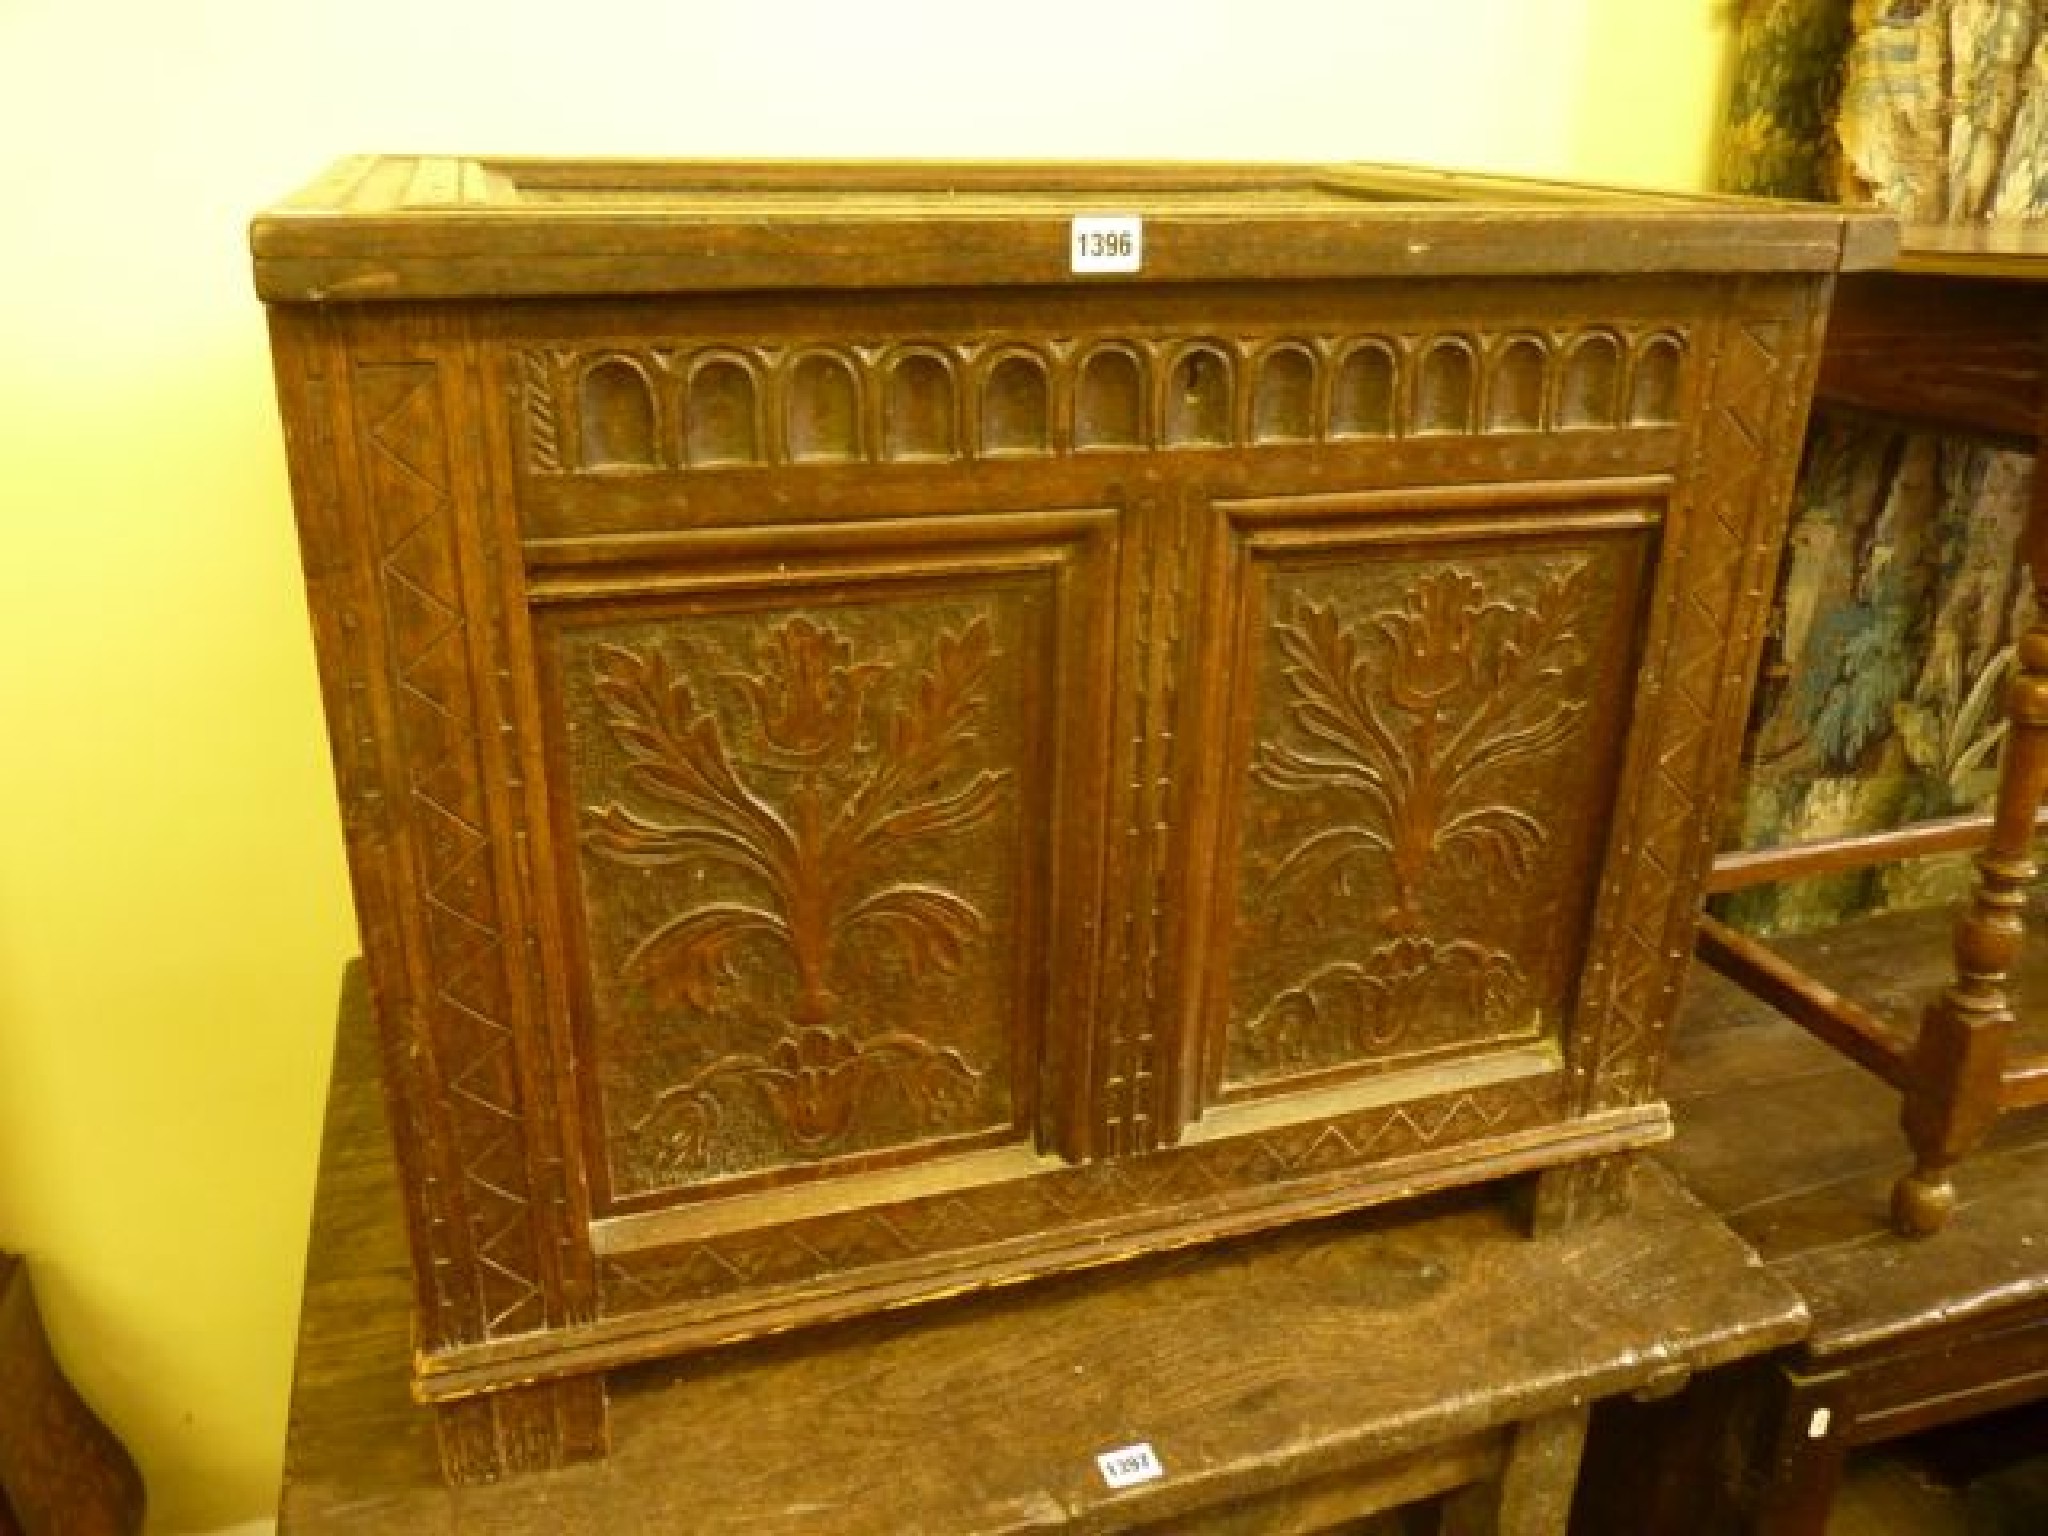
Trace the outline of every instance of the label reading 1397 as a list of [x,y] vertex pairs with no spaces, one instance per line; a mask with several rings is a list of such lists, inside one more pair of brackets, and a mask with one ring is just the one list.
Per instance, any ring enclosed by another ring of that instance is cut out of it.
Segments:
[[1133,215],[1073,217],[1070,236],[1071,270],[1076,273],[1136,273],[1142,269],[1143,249],[1143,219]]
[[1126,1488],[1163,1477],[1164,1469],[1150,1442],[1140,1442],[1096,1455],[1098,1467],[1106,1486],[1114,1490]]

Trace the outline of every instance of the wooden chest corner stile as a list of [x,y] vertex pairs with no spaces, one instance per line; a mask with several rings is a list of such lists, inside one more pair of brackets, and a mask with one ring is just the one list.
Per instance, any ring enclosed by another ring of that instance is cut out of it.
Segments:
[[[439,1406],[450,1476],[486,1477],[601,1450],[607,1368],[1484,1179],[1581,1166],[1665,1135],[1658,1074],[1724,774],[1741,720],[1832,271],[1884,240],[1842,212],[1342,167],[611,164],[356,160],[255,224],[340,793],[416,1260],[420,1397]],[[1124,271],[1085,272],[1076,230],[1128,231]]]

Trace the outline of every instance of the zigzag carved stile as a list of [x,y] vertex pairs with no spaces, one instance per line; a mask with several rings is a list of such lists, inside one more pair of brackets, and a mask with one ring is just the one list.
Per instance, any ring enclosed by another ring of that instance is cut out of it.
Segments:
[[1789,311],[1769,302],[1722,320],[1703,372],[1706,403],[1696,434],[1689,481],[1697,489],[1684,517],[1682,536],[1665,560],[1672,600],[1662,655],[1650,674],[1659,680],[1655,716],[1637,732],[1642,765],[1622,814],[1631,860],[1609,907],[1604,973],[1575,1056],[1593,1109],[1640,1103],[1654,1094],[1662,1037],[1677,1003],[1677,980],[1691,937],[1698,886],[1719,828],[1716,795],[1735,745],[1760,640],[1767,573],[1775,567],[1803,419],[1817,362],[1823,308],[1805,297]]
[[405,926],[413,973],[425,981],[414,1001],[441,1086],[441,1100],[425,1107],[429,1158],[444,1136],[456,1176],[433,1207],[427,1229],[444,1282],[433,1328],[448,1342],[528,1332],[547,1323],[542,1224],[530,1175],[528,1105],[520,1083],[516,989],[523,947],[510,932],[495,850],[504,829],[495,823],[482,730],[490,714],[472,676],[473,624],[464,586],[465,542],[452,477],[443,366],[426,361],[356,366],[352,378],[359,430],[357,449],[375,539],[374,576],[383,623],[385,674],[362,683],[387,695],[403,756],[405,795],[401,822],[418,871],[419,903]]

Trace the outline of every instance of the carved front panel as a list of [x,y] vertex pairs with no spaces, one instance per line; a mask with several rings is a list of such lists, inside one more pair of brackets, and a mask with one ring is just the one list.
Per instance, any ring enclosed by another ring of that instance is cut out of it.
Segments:
[[727,1189],[1028,1138],[1039,1095],[1052,743],[1062,728],[1052,686],[1060,605],[1056,573],[1048,569],[934,586],[866,581],[567,609],[551,620],[546,649],[560,688],[561,824],[577,846],[574,891],[601,1163],[613,1210],[704,1187]]
[[1240,589],[1231,834],[1219,931],[1230,936],[1229,961],[1211,995],[1222,1033],[1211,1080],[1224,1096],[1302,1085],[1475,1048],[1556,1037],[1572,1002],[1631,680],[1648,539],[1640,528],[1554,538],[1536,522],[1507,536],[1375,540],[1370,524],[1248,541]]

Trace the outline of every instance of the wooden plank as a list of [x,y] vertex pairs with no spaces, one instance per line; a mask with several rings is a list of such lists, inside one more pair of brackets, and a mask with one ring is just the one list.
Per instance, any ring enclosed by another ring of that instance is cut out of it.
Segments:
[[1899,228],[1898,271],[1915,275],[2038,281],[2048,252],[2048,232],[2038,220],[1999,219],[1950,224],[1910,223]]
[[[1817,1362],[1834,1362],[1928,1332],[1968,1330],[2009,1309],[2048,1305],[2048,1113],[2026,1112],[2005,1116],[1982,1151],[1958,1167],[1958,1216],[1938,1238],[1922,1242],[1895,1237],[1888,1225],[1888,1187],[1910,1158],[1898,1125],[1898,1095],[1847,1064],[1827,1065],[1820,1047],[1760,1001],[1712,975],[1696,976],[1688,997],[1669,1084],[1678,1133],[1666,1159],[1810,1303],[1816,1328],[1806,1352]],[[1950,914],[1934,910],[1861,920],[1833,930],[1776,941],[1788,961],[1814,972],[1828,986],[1904,1005],[1942,985],[1950,969]],[[2048,955],[2030,954],[2017,975],[2023,1023],[2048,999]]]
[[2033,1308],[2009,1326],[1984,1326],[1961,1336],[1945,1331],[1932,1333],[1919,1348],[1907,1345],[1886,1351],[1863,1366],[1850,1384],[1855,1406],[1847,1431],[1853,1443],[1876,1443],[2029,1402],[2048,1394],[2048,1317]]

